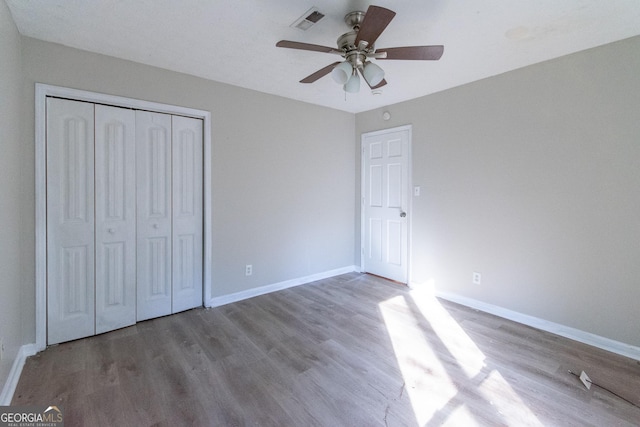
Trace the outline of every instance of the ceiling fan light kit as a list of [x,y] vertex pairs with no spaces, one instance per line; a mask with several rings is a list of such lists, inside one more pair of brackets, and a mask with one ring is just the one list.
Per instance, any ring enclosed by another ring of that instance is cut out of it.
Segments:
[[331,74],[334,81],[339,84],[346,84],[348,80],[349,80],[353,73],[353,68],[350,63],[345,62],[341,62],[332,69]]
[[357,72],[354,70],[351,76],[343,88],[345,92],[351,93],[355,93],[359,92],[360,86],[360,79]]
[[383,69],[368,59],[389,60],[439,60],[443,53],[443,46],[410,46],[381,49],[376,51],[375,42],[394,17],[396,12],[377,6],[369,6],[366,13],[361,11],[354,11],[345,16],[344,21],[353,30],[340,36],[337,40],[338,49],[330,47],[285,40],[279,41],[275,46],[286,48],[337,54],[343,57],[344,61],[331,64],[302,79],[300,83],[312,83],[330,73],[335,82],[342,85],[345,92],[356,93],[360,90],[360,73],[372,91],[377,90],[387,84]]
[[364,66],[363,73],[362,71],[363,76],[370,86],[375,86],[382,82],[385,74],[383,69],[376,64],[369,61],[367,61]]

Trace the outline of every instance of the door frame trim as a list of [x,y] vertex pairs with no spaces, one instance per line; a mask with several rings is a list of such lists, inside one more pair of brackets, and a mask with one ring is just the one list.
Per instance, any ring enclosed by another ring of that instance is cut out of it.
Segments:
[[207,111],[136,99],[38,83],[35,84],[35,156],[36,232],[35,238],[36,284],[35,294],[36,312],[36,350],[40,351],[46,348],[47,317],[46,306],[46,262],[47,258],[46,245],[46,97],[56,97],[115,106],[191,117],[203,120],[203,156],[205,160],[203,164],[204,196],[203,200],[204,236],[203,269],[203,305],[208,306],[211,299],[212,259],[212,208],[211,113]]
[[407,263],[406,268],[407,286],[411,285],[411,268],[410,268],[412,256],[411,250],[412,246],[411,242],[412,230],[412,207],[413,203],[412,178],[412,124],[395,127],[375,131],[361,133],[360,146],[361,160],[360,167],[361,171],[360,206],[360,238],[360,271],[365,273],[366,269],[364,253],[365,249],[365,211],[364,207],[365,193],[365,153],[364,146],[365,138],[371,136],[375,136],[388,133],[401,132],[406,131],[408,134],[408,164],[407,197],[408,201],[407,212],[408,217],[407,226]]

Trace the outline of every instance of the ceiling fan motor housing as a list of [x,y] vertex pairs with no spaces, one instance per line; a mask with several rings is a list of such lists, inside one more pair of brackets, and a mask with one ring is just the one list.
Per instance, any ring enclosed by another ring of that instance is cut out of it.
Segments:
[[355,45],[355,42],[358,32],[355,30],[344,34],[339,37],[336,42],[339,49],[347,53],[353,50],[359,50],[367,54],[374,52],[375,48],[373,44],[368,45],[366,41],[361,40],[358,46]]

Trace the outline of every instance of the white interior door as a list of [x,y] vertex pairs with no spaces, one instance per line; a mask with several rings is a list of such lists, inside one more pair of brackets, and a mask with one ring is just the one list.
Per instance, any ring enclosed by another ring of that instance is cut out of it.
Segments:
[[48,345],[89,336],[95,334],[94,285],[95,262],[94,253],[94,105],[90,103],[49,98],[46,105],[47,127],[46,155],[47,163],[47,301]]
[[363,195],[363,222],[362,226],[363,238],[362,257],[363,271],[391,279],[403,283],[407,283],[408,269],[408,230],[407,217],[409,209],[409,161],[410,133],[408,128],[375,132],[362,135]]
[[134,324],[136,320],[136,185],[135,166],[135,111],[128,109],[99,105],[95,105],[95,204],[96,226],[95,232],[96,274],[95,282],[96,286],[95,308],[96,312],[96,333],[101,333]]
[[137,321],[172,314],[172,245],[171,160],[172,148],[171,115],[144,111],[136,111],[136,159],[137,193]]
[[202,146],[203,132],[202,120],[179,116],[172,116],[172,199],[173,203],[172,216],[173,267],[172,282],[172,312],[178,312],[202,305],[203,243],[203,181],[202,177],[203,163]]

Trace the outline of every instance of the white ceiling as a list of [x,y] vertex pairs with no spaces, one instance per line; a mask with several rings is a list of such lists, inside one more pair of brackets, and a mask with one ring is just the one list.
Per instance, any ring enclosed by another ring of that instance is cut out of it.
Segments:
[[[356,0],[6,0],[20,33],[26,36],[181,72],[250,89],[355,113],[422,96],[553,58],[640,34],[640,0],[493,0],[471,1],[433,0],[373,0],[373,4],[394,10],[398,14],[376,42],[378,48],[411,45],[445,44],[445,51],[441,61],[378,61],[385,70],[388,83],[380,94],[373,95],[364,83],[359,94],[345,94],[329,75],[312,84],[302,84],[297,81],[340,58],[336,55],[274,47],[277,41],[284,39],[334,47],[338,36],[350,30],[343,21],[344,14],[354,10],[365,10],[371,2]],[[327,16],[306,32],[289,26],[313,5]]]

